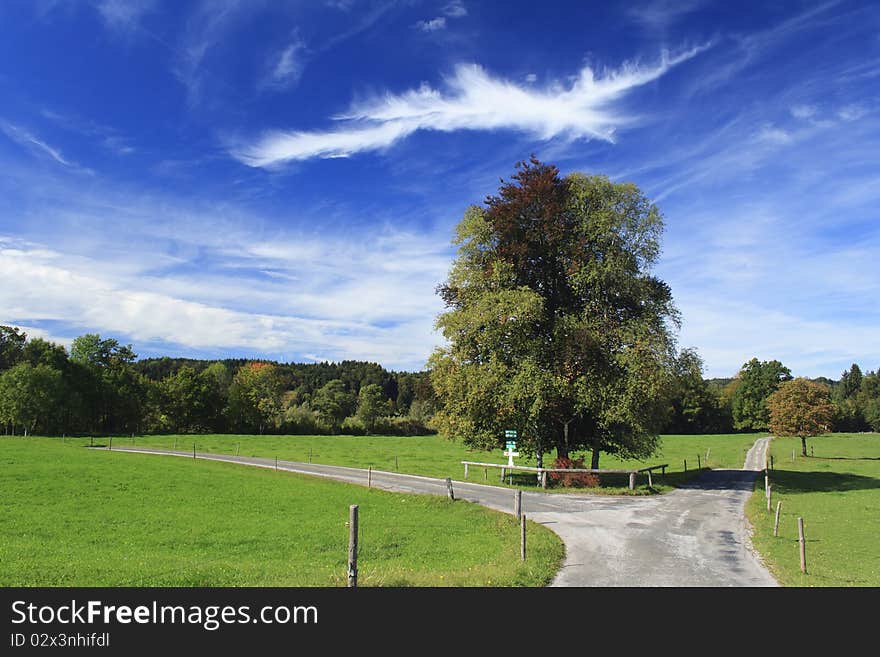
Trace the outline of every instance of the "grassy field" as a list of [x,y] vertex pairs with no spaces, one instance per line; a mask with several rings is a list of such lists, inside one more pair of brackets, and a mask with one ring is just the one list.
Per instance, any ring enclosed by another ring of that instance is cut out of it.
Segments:
[[513,517],[464,502],[435,497],[396,494],[315,478],[215,462],[156,457],[80,448],[84,441],[37,438],[0,438],[0,493],[4,502],[0,527],[0,586],[341,586],[345,584],[349,504],[360,504],[360,586],[536,586],[546,584],[557,571],[565,550],[557,536],[540,525],[529,523],[529,556],[525,564],[519,560],[519,525]]
[[[197,451],[221,454],[237,454],[307,462],[365,468],[371,466],[375,469],[459,480],[463,478],[462,460],[495,463],[506,463],[501,449],[490,452],[474,451],[438,436],[398,437],[388,436],[289,436],[267,435],[159,435],[113,438],[115,447],[135,446],[190,450],[195,442]],[[663,463],[669,463],[666,476],[653,476],[654,490],[648,489],[646,478],[639,477],[635,491],[628,491],[628,477],[624,475],[603,475],[602,487],[589,492],[608,494],[648,494],[668,491],[697,474],[698,456],[701,467],[726,468],[742,468],[746,450],[752,446],[758,434],[731,434],[727,435],[672,435],[663,437],[661,451],[645,461],[621,460],[606,454],[601,456],[600,467],[609,469],[640,468]],[[469,480],[507,486],[499,480],[499,469],[470,468]],[[514,473],[513,486],[534,489],[536,485],[536,476],[526,473]],[[67,439],[67,445],[90,444],[90,439]],[[518,458],[516,464],[535,465],[534,459]],[[108,445],[108,438],[95,439],[95,444]],[[544,463],[552,465],[552,456]],[[557,488],[561,492],[573,489]]]
[[[833,434],[808,440],[813,453],[807,457],[801,456],[800,439],[774,438],[770,445],[776,466],[770,473],[773,512],[767,511],[762,478],[757,492],[747,504],[747,514],[754,528],[753,543],[779,581],[788,586],[880,586],[880,452],[880,434]],[[807,574],[802,574],[799,565],[797,517],[804,518],[806,545]],[[777,500],[782,502],[778,537],[773,536],[774,514]],[[792,463],[792,449],[796,457]]]

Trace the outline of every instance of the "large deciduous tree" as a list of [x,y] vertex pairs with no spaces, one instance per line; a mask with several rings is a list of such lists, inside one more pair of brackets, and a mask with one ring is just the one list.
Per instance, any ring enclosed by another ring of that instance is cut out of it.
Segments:
[[358,403],[356,413],[368,433],[373,433],[380,418],[387,417],[390,413],[390,407],[384,395],[382,386],[378,384],[373,383],[362,386],[358,396]]
[[344,419],[350,415],[355,410],[357,401],[354,395],[347,390],[343,382],[337,378],[328,382],[316,391],[311,404],[318,414],[321,420],[334,432],[338,431]]
[[279,376],[278,368],[274,364],[263,362],[251,362],[241,366],[233,378],[229,389],[227,410],[234,425],[240,430],[257,430],[261,434],[268,428],[277,426],[281,420],[283,386]]
[[42,363],[34,366],[26,362],[21,362],[0,374],[0,423],[12,425],[14,431],[16,426],[22,427],[25,437],[39,427],[44,428],[51,427],[60,413],[63,396],[63,384],[61,372]]
[[0,325],[0,372],[4,371],[19,362],[22,357],[27,338],[27,334],[16,327],[4,325]]
[[84,409],[91,425],[98,430],[110,432],[123,431],[139,431],[147,398],[146,382],[133,366],[137,356],[130,345],[122,345],[114,338],[103,339],[97,334],[85,334],[74,339],[71,348],[70,357]]
[[776,391],[769,396],[768,401],[770,431],[776,436],[801,438],[803,455],[807,457],[807,448],[806,439],[830,431],[834,411],[828,386],[802,378],[792,380],[781,383]]
[[777,360],[759,362],[757,358],[753,358],[744,364],[738,375],[739,382],[734,391],[731,401],[732,414],[735,428],[759,431],[768,430],[770,418],[766,403],[770,395],[775,392],[781,383],[792,379],[790,370]]
[[519,448],[541,457],[551,447],[563,458],[575,449],[592,449],[592,467],[597,467],[601,451],[639,458],[650,455],[657,447],[657,433],[668,412],[668,392],[675,346],[670,327],[678,322],[669,286],[651,274],[663,227],[660,211],[631,183],[613,183],[605,177],[577,174],[561,177],[557,168],[531,158],[481,206],[470,207],[456,229],[458,256],[439,291],[448,308],[436,322],[449,344],[434,351],[429,363],[433,385],[443,407],[436,417],[441,432],[472,446],[489,449],[500,445],[506,428],[519,430]]

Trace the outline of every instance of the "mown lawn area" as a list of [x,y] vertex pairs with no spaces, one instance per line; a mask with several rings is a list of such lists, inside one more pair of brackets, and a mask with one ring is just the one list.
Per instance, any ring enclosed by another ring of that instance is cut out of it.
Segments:
[[[772,512],[767,511],[762,476],[755,494],[747,504],[747,513],[754,529],[753,543],[779,581],[787,586],[880,586],[880,434],[832,434],[808,440],[808,457],[802,457],[800,439],[774,438],[770,444],[776,467],[770,471]],[[807,574],[800,572],[797,517],[804,518],[806,545]],[[782,502],[778,538],[772,535],[777,500]]]
[[[154,436],[114,437],[113,446],[141,446],[188,451],[195,443],[197,451],[220,454],[236,454],[308,462],[381,470],[460,480],[464,477],[463,460],[494,463],[507,463],[501,449],[489,452],[473,450],[439,436],[396,437],[392,436],[306,436],[264,435],[158,435]],[[760,434],[731,434],[727,435],[668,435],[662,437],[660,452],[642,461],[620,459],[608,454],[601,455],[600,469],[641,468],[668,462],[665,478],[657,472],[653,477],[654,489],[648,489],[646,476],[638,477],[636,491],[629,491],[627,475],[603,475],[600,488],[576,489],[561,487],[550,490],[558,492],[572,491],[605,494],[650,494],[667,491],[697,475],[697,467],[742,468],[746,453]],[[500,470],[471,467],[468,481],[508,486],[510,481],[500,482]],[[535,490],[538,481],[532,473],[513,473],[512,486]],[[534,458],[516,458],[516,464],[535,466]],[[90,439],[67,439],[67,445],[90,444]],[[97,445],[107,445],[110,439],[103,438],[92,441]],[[545,466],[552,466],[553,454],[545,457]],[[577,458],[583,455],[588,466],[591,455],[576,453]]]
[[0,526],[0,586],[345,586],[349,505],[360,505],[359,585],[366,586],[541,586],[552,580],[565,553],[560,539],[548,529],[530,522],[528,560],[519,560],[519,525],[513,517],[464,502],[437,497],[396,494],[306,476],[223,463],[141,455],[83,448],[90,440],[0,437],[0,494],[4,500]]

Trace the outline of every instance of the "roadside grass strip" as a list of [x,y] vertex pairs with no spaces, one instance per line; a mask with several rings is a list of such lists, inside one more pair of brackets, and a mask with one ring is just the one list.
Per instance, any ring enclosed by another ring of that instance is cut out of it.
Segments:
[[0,586],[346,586],[349,504],[360,505],[359,586],[543,586],[552,580],[565,554],[561,539],[543,526],[528,522],[528,560],[520,562],[519,522],[513,517],[466,502],[432,496],[399,494],[313,477],[227,463],[86,449],[90,439],[0,438],[0,494],[4,500],[0,530]]
[[[767,510],[763,477],[759,477],[755,493],[747,504],[746,511],[754,530],[753,543],[776,578],[786,586],[876,587],[880,585],[880,460],[880,434],[832,434],[808,440],[808,457],[802,456],[800,439],[774,438],[770,443],[776,466],[769,474],[771,490],[771,512]],[[797,520],[800,516],[804,522],[806,574],[801,572],[800,564]],[[773,535],[776,504],[781,501],[778,538]]]

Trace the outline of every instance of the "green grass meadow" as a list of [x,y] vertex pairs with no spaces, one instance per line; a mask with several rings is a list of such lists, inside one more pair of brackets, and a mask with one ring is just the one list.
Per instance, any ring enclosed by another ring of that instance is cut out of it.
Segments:
[[452,502],[440,497],[396,494],[312,477],[224,463],[86,449],[89,439],[0,438],[0,494],[4,500],[0,525],[0,586],[345,586],[349,504],[360,505],[359,584],[363,586],[542,586],[553,578],[565,553],[560,539],[548,529],[530,522],[528,560],[519,561],[519,526],[514,517],[461,501]]
[[[203,434],[199,435],[161,435],[112,438],[114,447],[136,446],[191,451],[194,443],[198,452],[273,458],[363,468],[462,480],[464,476],[463,460],[492,463],[507,463],[501,449],[489,452],[473,450],[439,436],[398,437],[394,436],[340,436],[240,435]],[[742,468],[746,452],[760,435],[756,434],[732,434],[728,435],[663,435],[660,452],[645,460],[621,460],[612,455],[601,454],[600,469],[641,468],[665,463],[669,464],[665,477],[656,472],[653,477],[653,489],[648,489],[646,476],[638,477],[636,491],[628,491],[628,475],[603,475],[601,488],[581,489],[559,487],[550,491],[587,492],[599,494],[651,494],[670,490],[695,476],[699,468]],[[508,486],[510,481],[501,482],[499,469],[470,467],[468,481]],[[535,490],[537,481],[533,473],[513,473],[512,486]],[[67,439],[67,445],[89,445],[90,438]],[[535,466],[534,459],[521,457],[514,460],[517,464]],[[109,445],[109,438],[95,438],[94,445]],[[551,455],[545,459],[545,465],[552,465]],[[589,464],[589,453],[584,457]]]
[[[782,584],[789,586],[880,587],[880,439],[880,434],[870,434],[832,434],[808,440],[808,457],[802,457],[800,439],[774,438],[771,442],[771,452],[774,457],[774,468],[770,473],[772,512],[767,511],[762,477],[746,509],[754,530],[753,542],[772,572]],[[807,574],[800,572],[797,517],[804,518]],[[776,501],[782,501],[778,537],[773,535]]]

